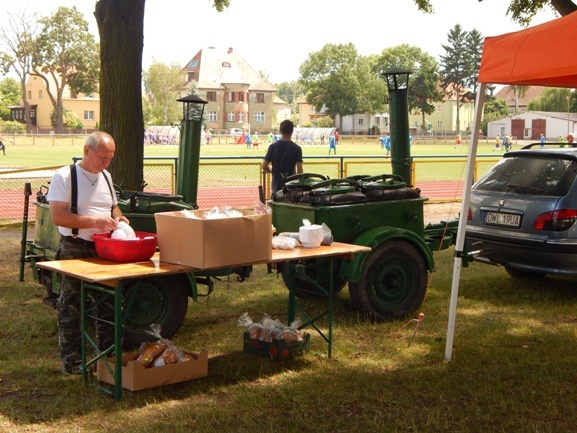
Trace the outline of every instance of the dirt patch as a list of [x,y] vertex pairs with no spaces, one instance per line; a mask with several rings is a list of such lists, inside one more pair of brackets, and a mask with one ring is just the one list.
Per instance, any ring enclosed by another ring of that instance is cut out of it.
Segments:
[[429,203],[425,202],[424,207],[424,217],[425,225],[429,223],[437,223],[441,221],[445,221],[457,218],[460,212],[461,204],[460,202],[434,203]]

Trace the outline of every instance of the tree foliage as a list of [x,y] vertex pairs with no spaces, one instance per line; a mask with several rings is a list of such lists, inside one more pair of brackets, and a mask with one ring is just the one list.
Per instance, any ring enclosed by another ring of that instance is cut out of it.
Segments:
[[385,86],[383,82],[375,77],[371,69],[369,60],[359,55],[353,44],[326,44],[320,51],[309,54],[308,58],[299,68],[301,82],[307,95],[307,103],[313,105],[317,111],[324,110],[333,119],[339,116],[341,126],[343,116],[362,112],[373,113],[383,109],[384,105]]
[[151,104],[151,116],[150,121],[155,125],[171,125],[179,120],[181,115],[181,103],[176,101],[179,97],[179,93],[184,84],[184,78],[182,68],[179,64],[174,62],[169,65],[159,62],[154,61],[145,72],[143,78],[145,90]]
[[435,108],[434,103],[442,100],[443,96],[438,87],[440,81],[440,77],[438,71],[438,65],[434,57],[424,52],[419,48],[407,44],[403,44],[398,46],[385,49],[380,56],[376,57],[376,67],[380,72],[396,67],[405,69],[412,72],[409,82],[408,91],[408,101],[409,111],[421,113],[422,117],[422,128],[427,129],[425,116],[434,112]]
[[19,105],[21,97],[21,88],[19,84],[15,79],[11,78],[6,78],[0,82],[0,118],[4,120],[9,120],[10,116],[10,111],[7,107],[12,106]]
[[575,112],[576,110],[576,106],[575,96],[571,90],[566,88],[548,88],[543,91],[539,97],[530,101],[527,106],[528,110],[533,111],[568,112],[566,111]]
[[441,64],[440,75],[441,73],[441,86],[446,94],[450,95],[456,99],[456,119],[455,132],[460,133],[460,107],[461,101],[464,96],[472,97],[474,86],[476,82],[479,67],[482,48],[481,42],[482,38],[481,34],[475,29],[470,32],[464,31],[460,25],[458,23],[449,31],[447,44],[443,44],[444,54],[440,56]]
[[42,78],[56,114],[56,126],[57,132],[61,131],[64,121],[64,108],[63,104],[64,90],[68,87],[72,93],[91,93],[97,91],[99,67],[98,45],[95,41],[94,37],[89,31],[87,22],[76,8],[59,7],[53,15],[41,18],[40,22],[42,29],[36,41],[34,54],[33,65],[34,74]]
[[30,108],[27,97],[26,86],[27,81],[32,71],[33,58],[38,30],[38,20],[36,15],[29,15],[24,11],[16,13],[8,13],[5,17],[4,25],[0,26],[0,67],[5,74],[12,70],[18,77],[21,97],[23,102],[25,114],[26,130],[30,131],[31,127]]
[[274,86],[278,89],[278,96],[290,105],[294,105],[300,97],[304,95],[304,90],[302,84],[298,81],[292,81],[288,82],[283,82]]
[[[577,4],[571,0],[510,0],[509,6],[507,11],[507,15],[510,15],[513,21],[517,22],[525,26],[529,24],[531,19],[535,16],[536,13],[547,8],[553,9],[562,16],[568,15],[573,12],[577,11]],[[413,0],[419,9],[420,10],[426,13],[434,13],[433,2],[432,0]]]
[[509,116],[509,109],[506,100],[501,98],[497,98],[489,95],[486,99],[483,109],[484,109],[483,117],[481,123],[481,129],[486,136],[487,132],[487,126],[488,122],[499,119]]
[[[143,160],[144,148],[143,140],[144,124],[141,87],[142,73],[143,28],[145,0],[97,0],[95,8],[95,15],[100,37],[100,61],[102,66],[100,72],[100,129],[111,134],[114,138],[117,146],[114,164],[109,168],[117,181],[123,180],[128,188],[136,189],[141,185],[143,178]],[[212,0],[216,10],[221,11],[229,6],[229,0]]]

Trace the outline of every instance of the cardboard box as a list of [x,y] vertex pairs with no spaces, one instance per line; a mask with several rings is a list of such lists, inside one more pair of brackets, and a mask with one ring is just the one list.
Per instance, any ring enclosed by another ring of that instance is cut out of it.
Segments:
[[[206,351],[202,351],[197,354],[191,352],[183,351],[186,353],[192,355],[195,359],[191,361],[168,365],[160,367],[155,367],[145,368],[141,362],[137,362],[138,353],[122,356],[122,388],[133,391],[156,387],[181,382],[208,376],[208,355]],[[106,361],[101,358],[97,363],[97,380],[114,385],[114,378],[105,364],[107,362],[111,370],[114,371],[114,359],[110,358]]]
[[[220,268],[266,261],[270,261],[272,257],[272,214],[255,215],[252,210],[240,209],[244,216],[238,217],[206,220],[185,217],[181,211],[156,213],[157,237],[161,261],[185,265],[199,269]],[[205,211],[195,210],[195,215],[201,218]]]
[[267,342],[250,338],[248,332],[244,332],[244,351],[248,353],[271,357],[271,358],[278,359],[286,358],[301,355],[310,348],[310,334],[306,333],[303,337],[303,341],[298,342],[288,343],[283,339],[275,339],[271,342]]

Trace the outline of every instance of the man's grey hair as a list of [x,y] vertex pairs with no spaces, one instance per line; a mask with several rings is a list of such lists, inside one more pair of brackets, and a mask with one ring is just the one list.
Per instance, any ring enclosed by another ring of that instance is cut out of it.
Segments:
[[85,142],[85,145],[88,145],[92,150],[96,150],[101,142],[106,139],[109,139],[113,141],[112,137],[108,133],[100,131],[96,131],[96,132],[91,133],[88,137]]

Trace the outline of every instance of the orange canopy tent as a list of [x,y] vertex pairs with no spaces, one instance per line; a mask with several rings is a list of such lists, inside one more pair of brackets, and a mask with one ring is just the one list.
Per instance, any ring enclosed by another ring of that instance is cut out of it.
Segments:
[[[531,28],[498,36],[485,38],[478,80],[479,84],[475,106],[475,113],[472,131],[479,131],[483,109],[484,100],[487,83],[532,86],[565,87],[577,87],[577,12]],[[455,255],[445,356],[446,361],[451,361],[460,275],[465,237],[466,218],[460,218],[455,247]],[[460,216],[467,215],[478,143],[478,134],[474,133],[471,135]]]

